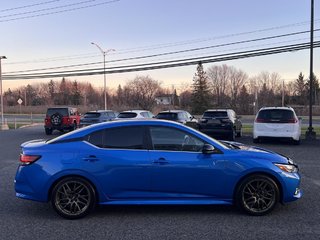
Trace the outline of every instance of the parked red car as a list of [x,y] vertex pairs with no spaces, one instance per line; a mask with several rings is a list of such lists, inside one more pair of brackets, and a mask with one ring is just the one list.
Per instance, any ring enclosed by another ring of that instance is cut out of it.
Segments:
[[79,126],[80,122],[80,115],[77,109],[78,108],[66,107],[59,107],[55,108],[48,108],[47,111],[45,121],[45,132],[47,135],[51,135],[53,131],[54,130],[58,130],[62,132],[65,130],[71,131],[75,129]]

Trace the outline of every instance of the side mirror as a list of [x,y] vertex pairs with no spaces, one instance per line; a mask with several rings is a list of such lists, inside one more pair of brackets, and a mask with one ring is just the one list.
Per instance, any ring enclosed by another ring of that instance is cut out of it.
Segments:
[[216,149],[214,148],[215,147],[209,144],[204,144],[203,148],[202,149],[202,153],[205,154],[210,154],[214,153]]

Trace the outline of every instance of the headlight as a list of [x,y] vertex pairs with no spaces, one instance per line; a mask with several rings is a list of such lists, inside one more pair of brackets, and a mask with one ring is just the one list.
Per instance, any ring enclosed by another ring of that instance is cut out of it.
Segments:
[[288,164],[277,164],[275,163],[274,165],[281,169],[283,171],[291,173],[295,173],[298,172],[298,167],[294,166],[296,165]]

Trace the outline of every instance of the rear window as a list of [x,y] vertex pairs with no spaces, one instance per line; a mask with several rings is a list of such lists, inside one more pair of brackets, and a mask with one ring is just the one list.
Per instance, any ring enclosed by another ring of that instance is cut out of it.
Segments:
[[87,113],[84,115],[84,118],[99,118],[101,114],[102,113],[98,113],[91,112]]
[[69,116],[68,111],[68,109],[66,108],[49,108],[47,111],[47,116],[49,116],[49,117],[53,115],[54,114],[58,113],[64,116]]
[[224,118],[228,117],[227,111],[207,111],[209,112],[205,112],[203,115],[204,118]]
[[275,123],[288,123],[295,122],[296,119],[295,116],[294,112],[290,110],[278,109],[268,109],[266,110],[261,110],[258,114],[256,121],[258,122]]
[[173,120],[177,120],[178,118],[178,117],[177,113],[160,113],[155,117],[158,119]]
[[118,117],[119,118],[135,118],[137,115],[137,113],[131,112],[123,112],[119,114]]

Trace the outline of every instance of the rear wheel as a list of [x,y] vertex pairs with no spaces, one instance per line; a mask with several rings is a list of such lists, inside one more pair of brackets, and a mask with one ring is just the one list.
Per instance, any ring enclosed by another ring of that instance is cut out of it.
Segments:
[[299,145],[300,143],[300,139],[296,140],[293,139],[293,144],[295,145]]
[[74,123],[70,129],[70,131],[76,130],[77,128],[77,123],[75,121]]
[[266,214],[272,211],[276,205],[279,201],[279,190],[278,186],[273,179],[267,176],[258,174],[250,176],[242,181],[237,190],[236,196],[235,196],[238,207],[247,213],[251,215],[255,215],[257,216]]
[[236,136],[238,137],[242,137],[242,129],[241,127],[239,131],[238,131]]
[[229,140],[234,141],[235,141],[235,138],[236,134],[234,129],[229,135]]
[[68,177],[58,182],[54,187],[52,191],[51,198],[51,203],[55,211],[61,216],[68,219],[76,219],[81,218],[87,215],[95,207],[96,199],[95,193],[94,189],[90,183],[84,179],[79,177]]
[[49,128],[45,128],[45,131],[46,135],[52,135],[53,129]]

